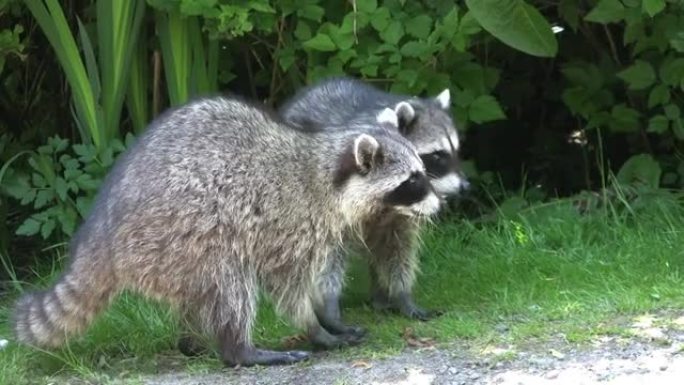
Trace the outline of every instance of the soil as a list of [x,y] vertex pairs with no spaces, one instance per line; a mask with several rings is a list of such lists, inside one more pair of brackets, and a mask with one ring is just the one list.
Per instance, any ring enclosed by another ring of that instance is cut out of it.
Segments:
[[620,336],[602,336],[589,343],[577,346],[559,338],[539,344],[529,343],[523,349],[514,346],[488,347],[476,354],[471,348],[455,345],[437,348],[432,347],[408,349],[396,356],[384,359],[347,359],[315,357],[307,364],[285,367],[228,369],[208,374],[196,374],[175,372],[141,378],[145,385],[287,384],[308,385],[330,384],[411,385],[476,385],[480,384],[523,385],[565,384],[572,385],[606,384],[615,385],[647,384],[652,385],[684,384],[684,316],[673,316],[669,314],[665,323],[659,316],[647,315],[633,319]]

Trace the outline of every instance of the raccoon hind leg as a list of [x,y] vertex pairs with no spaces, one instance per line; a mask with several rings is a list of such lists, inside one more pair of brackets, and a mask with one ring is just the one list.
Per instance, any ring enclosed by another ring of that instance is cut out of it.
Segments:
[[203,304],[199,316],[200,320],[205,323],[205,328],[211,328],[217,337],[220,357],[226,366],[281,365],[295,363],[309,358],[309,353],[302,351],[275,351],[256,348],[251,341],[251,330],[256,315],[257,307],[258,286],[255,274],[251,273],[248,267],[237,267],[232,271],[227,273],[238,274],[242,275],[228,280],[221,280],[222,287],[210,296],[210,300]]

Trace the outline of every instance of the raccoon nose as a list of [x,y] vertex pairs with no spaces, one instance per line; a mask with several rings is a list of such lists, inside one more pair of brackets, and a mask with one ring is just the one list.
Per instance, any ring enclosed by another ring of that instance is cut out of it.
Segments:
[[459,188],[463,191],[466,191],[470,189],[471,185],[469,181],[463,176],[461,176],[461,188]]

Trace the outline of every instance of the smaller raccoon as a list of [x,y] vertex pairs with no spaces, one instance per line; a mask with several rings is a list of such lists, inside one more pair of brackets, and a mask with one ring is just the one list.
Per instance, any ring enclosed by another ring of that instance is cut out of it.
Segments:
[[[279,112],[287,122],[305,131],[344,129],[347,125],[366,124],[374,120],[378,112],[389,107],[398,115],[397,131],[415,145],[425,165],[431,184],[442,199],[454,195],[469,186],[461,170],[458,154],[459,138],[449,113],[450,93],[447,88],[434,98],[423,98],[387,93],[353,78],[337,77],[328,79],[301,90],[280,108]],[[417,252],[420,223],[413,218],[387,213],[376,217],[364,227],[366,231],[364,245],[370,266],[373,305],[379,309],[396,309],[406,316],[423,320],[430,318],[438,313],[424,310],[414,303],[411,293],[418,266]],[[347,330],[340,320],[339,301],[345,265],[341,263],[331,267],[319,284],[327,299],[325,305],[317,311],[320,317],[331,330]],[[342,249],[336,253],[345,254]]]
[[251,336],[260,288],[270,295],[278,311],[289,316],[294,324],[305,329],[314,344],[328,348],[359,342],[355,335],[331,335],[318,322],[314,309],[322,300],[315,284],[341,240],[380,210],[422,216],[434,214],[440,204],[428,181],[423,164],[410,142],[386,129],[398,122],[392,109],[379,112],[372,126],[307,133],[295,130],[261,108],[230,98],[216,97],[190,102],[157,118],[131,148],[119,158],[102,186],[91,211],[70,244],[71,263],[56,283],[45,291],[25,294],[18,300],[14,313],[14,332],[19,342],[45,348],[61,346],[68,337],[81,333],[118,293],[126,289],[169,303],[180,312],[186,322],[218,340],[220,357],[227,365],[268,365],[292,363],[309,358],[304,351],[274,351],[255,348]]

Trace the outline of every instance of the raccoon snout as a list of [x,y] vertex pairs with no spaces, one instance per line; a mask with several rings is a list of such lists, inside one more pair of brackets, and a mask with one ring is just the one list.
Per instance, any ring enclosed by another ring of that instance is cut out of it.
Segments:
[[442,206],[442,201],[433,191],[427,195],[420,201],[409,206],[409,208],[413,214],[420,216],[430,216],[435,214],[439,211]]

